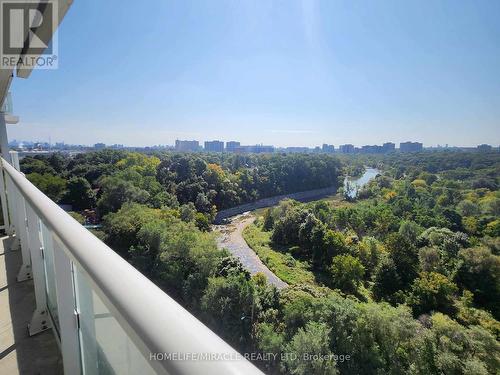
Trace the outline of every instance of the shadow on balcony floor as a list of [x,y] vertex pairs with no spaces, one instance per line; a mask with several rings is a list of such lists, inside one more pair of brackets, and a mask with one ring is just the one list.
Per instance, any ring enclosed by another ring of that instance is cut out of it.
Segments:
[[1,237],[0,242],[0,374],[52,375],[63,374],[60,352],[53,334],[52,330],[48,330],[29,338],[27,331],[27,326],[31,318],[32,313],[35,307],[35,298],[32,280],[21,282],[16,281],[17,274],[22,262],[21,251],[9,251],[10,240],[8,237]]

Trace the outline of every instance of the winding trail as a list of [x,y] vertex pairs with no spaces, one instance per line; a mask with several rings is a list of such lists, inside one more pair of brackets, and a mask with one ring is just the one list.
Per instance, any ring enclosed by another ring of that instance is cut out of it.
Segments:
[[[250,203],[238,206],[218,212],[215,220],[214,231],[218,233],[217,244],[220,249],[225,248],[229,250],[231,254],[238,258],[241,262],[244,268],[254,275],[259,272],[264,274],[270,284],[274,285],[279,289],[285,288],[289,285],[283,281],[270,271],[253,250],[248,245],[242,235],[243,230],[255,220],[255,218],[250,211],[265,207],[273,206],[279,203],[282,199],[289,198],[304,202],[322,199],[336,193],[336,187],[323,188],[266,198]],[[352,180],[358,190],[381,172],[375,168],[367,168],[362,176]]]
[[217,239],[218,248],[225,248],[229,250],[231,254],[238,258],[241,262],[244,268],[248,270],[252,276],[259,272],[265,275],[269,283],[281,289],[289,285],[280,279],[272,272],[263,263],[254,251],[247,244],[242,235],[243,230],[255,220],[255,217],[248,212],[232,217],[228,224],[214,226],[215,230],[219,235]]

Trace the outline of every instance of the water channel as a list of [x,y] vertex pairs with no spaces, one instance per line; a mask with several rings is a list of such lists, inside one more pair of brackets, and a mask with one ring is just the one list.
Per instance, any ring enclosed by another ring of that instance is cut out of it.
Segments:
[[351,198],[355,198],[359,190],[368,183],[371,179],[375,178],[379,173],[380,175],[380,170],[376,168],[366,168],[364,172],[361,176],[355,177],[346,177],[344,181],[344,189],[349,189],[348,193]]

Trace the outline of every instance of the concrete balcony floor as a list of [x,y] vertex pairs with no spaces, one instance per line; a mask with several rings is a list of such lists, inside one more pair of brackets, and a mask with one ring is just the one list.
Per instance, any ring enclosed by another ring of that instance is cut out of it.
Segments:
[[51,329],[45,331],[31,337],[28,335],[27,326],[31,318],[32,313],[35,307],[35,298],[32,280],[17,282],[16,277],[22,262],[21,251],[10,251],[11,239],[3,236],[0,240],[0,374],[13,375],[17,374],[36,375],[54,375],[63,374],[62,360],[58,346]]

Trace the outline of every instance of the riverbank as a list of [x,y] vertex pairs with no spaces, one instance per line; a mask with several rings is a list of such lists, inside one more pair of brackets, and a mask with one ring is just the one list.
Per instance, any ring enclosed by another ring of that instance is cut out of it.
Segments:
[[[283,195],[267,198],[219,212],[216,218],[214,228],[219,234],[217,241],[219,248],[226,248],[241,261],[244,267],[253,275],[260,272],[265,275],[269,283],[281,289],[289,284],[302,283],[314,283],[314,276],[308,268],[306,264],[302,265],[290,255],[285,252],[276,251],[272,248],[269,236],[253,229],[251,224],[254,223],[256,210],[276,205],[282,200],[287,198],[305,202],[328,198],[333,196],[336,192],[336,187],[331,187],[303,192]],[[368,168],[362,176],[356,179],[357,187],[360,188],[381,172],[376,169]]]
[[382,172],[378,168],[373,168],[365,167],[365,170],[361,176],[346,176],[344,180],[344,190],[350,185],[350,190],[349,195],[352,199],[356,198],[358,193],[362,187],[366,185],[370,180],[374,178]]
[[273,244],[271,238],[271,232],[262,231],[262,225],[257,225],[252,222],[245,227],[242,233],[244,239],[248,245],[274,274],[289,285],[303,284],[316,285],[315,275],[310,269],[310,263],[299,260],[290,255],[291,249],[284,247],[279,247]]

